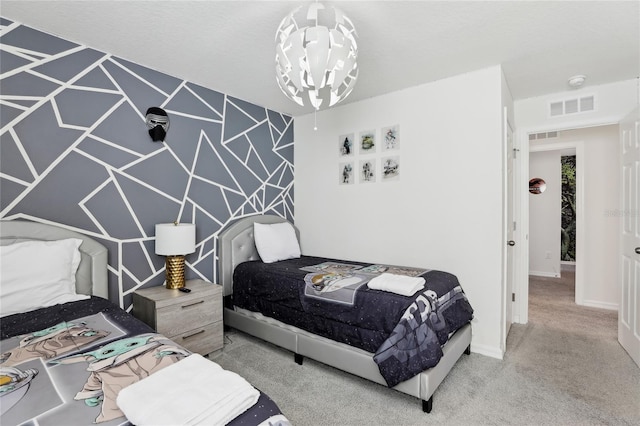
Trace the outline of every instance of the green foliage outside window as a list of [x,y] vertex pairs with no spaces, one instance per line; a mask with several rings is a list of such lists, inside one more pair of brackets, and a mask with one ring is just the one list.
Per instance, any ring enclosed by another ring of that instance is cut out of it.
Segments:
[[575,261],[576,235],[576,208],[575,204],[576,182],[576,156],[561,156],[562,180],[562,199],[561,240],[561,261]]

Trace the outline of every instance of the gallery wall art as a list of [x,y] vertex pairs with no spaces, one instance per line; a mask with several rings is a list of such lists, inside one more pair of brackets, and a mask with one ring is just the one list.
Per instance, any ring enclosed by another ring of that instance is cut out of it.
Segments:
[[338,179],[339,185],[367,184],[382,182],[397,181],[400,177],[400,126],[397,124],[376,129],[371,129],[338,135],[337,148],[339,160],[338,167]]

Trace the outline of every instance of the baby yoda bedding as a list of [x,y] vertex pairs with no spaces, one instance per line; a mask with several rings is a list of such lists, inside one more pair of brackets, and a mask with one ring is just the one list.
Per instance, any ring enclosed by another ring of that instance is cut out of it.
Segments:
[[[120,390],[156,372],[189,356],[190,352],[163,336],[156,333],[146,325],[105,299],[91,296],[91,299],[67,303],[2,318],[0,342],[0,422],[3,426],[23,424],[30,425],[123,425],[130,424],[118,407],[116,399]],[[276,405],[267,395],[260,393],[260,398],[255,405],[231,421],[230,425],[289,424]]]

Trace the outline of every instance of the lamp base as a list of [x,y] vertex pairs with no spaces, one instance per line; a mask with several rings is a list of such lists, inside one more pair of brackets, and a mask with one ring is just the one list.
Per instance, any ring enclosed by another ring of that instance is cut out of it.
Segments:
[[176,289],[181,288],[185,286],[185,278],[184,274],[185,266],[185,258],[182,254],[177,256],[166,256],[166,289]]

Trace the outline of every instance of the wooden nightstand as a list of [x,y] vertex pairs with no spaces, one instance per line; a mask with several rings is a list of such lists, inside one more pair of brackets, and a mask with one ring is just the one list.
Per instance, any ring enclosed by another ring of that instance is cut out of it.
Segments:
[[159,333],[169,338],[189,350],[204,355],[211,353],[223,347],[222,286],[199,280],[187,280],[185,286],[193,291],[186,293],[173,289],[168,289],[163,286],[152,287],[139,290],[133,293],[133,315],[155,329]]

